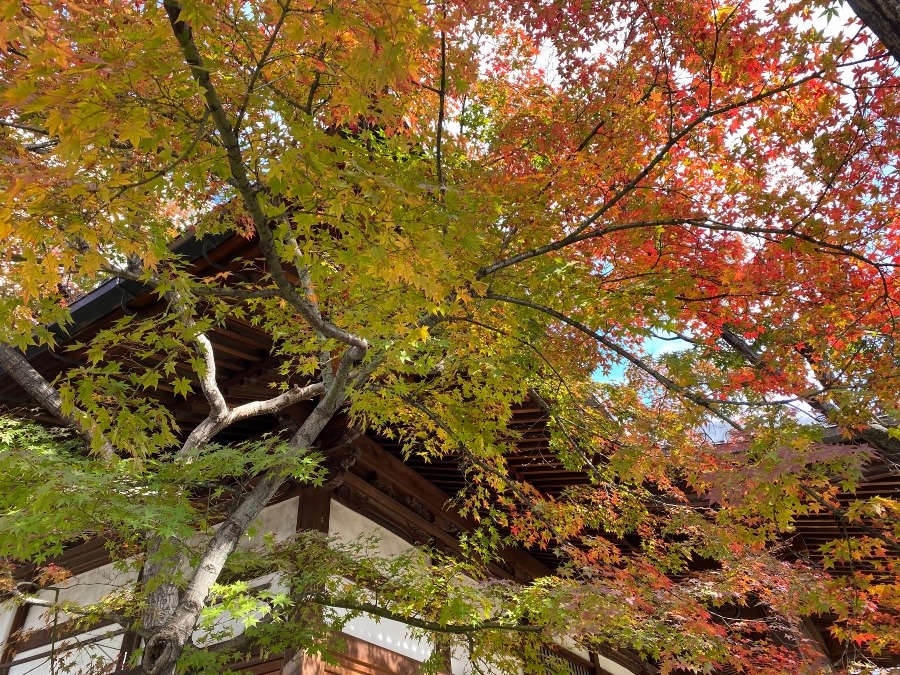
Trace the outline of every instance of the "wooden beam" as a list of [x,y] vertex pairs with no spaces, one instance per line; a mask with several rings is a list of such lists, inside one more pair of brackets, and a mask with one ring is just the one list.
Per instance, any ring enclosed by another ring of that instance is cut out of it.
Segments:
[[[362,450],[361,456],[348,475],[348,480],[355,474],[357,478],[368,477],[360,483],[357,479],[352,481],[352,487],[365,492],[388,509],[398,513],[429,535],[449,539],[457,551],[458,545],[455,535],[450,535],[439,526],[426,520],[420,515],[394,498],[388,498],[389,504],[371,492],[372,483],[376,482],[396,495],[402,495],[405,501],[417,502],[453,525],[461,531],[473,530],[477,523],[447,508],[450,496],[414,470],[380,447],[378,443],[362,435],[355,442]],[[533,578],[549,575],[550,569],[528,554],[519,549],[508,548],[504,553],[508,563],[528,577]],[[376,492],[384,494],[380,488],[376,488]]]

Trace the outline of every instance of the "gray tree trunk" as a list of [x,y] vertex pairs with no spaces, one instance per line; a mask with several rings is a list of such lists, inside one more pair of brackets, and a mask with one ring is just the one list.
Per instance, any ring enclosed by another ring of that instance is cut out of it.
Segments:
[[900,0],[848,0],[849,5],[864,24],[876,34],[896,61],[900,62]]

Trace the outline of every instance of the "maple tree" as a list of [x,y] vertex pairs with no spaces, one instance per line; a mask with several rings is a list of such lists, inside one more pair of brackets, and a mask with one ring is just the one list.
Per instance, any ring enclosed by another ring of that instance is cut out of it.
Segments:
[[[632,648],[668,669],[737,666],[762,674],[821,668],[799,626],[802,616],[829,613],[837,636],[874,654],[900,650],[900,506],[887,495],[843,501],[874,456],[896,468],[900,446],[890,420],[896,419],[898,289],[898,83],[894,61],[855,23],[837,26],[828,4],[623,0],[595,2],[321,2],[309,0],[115,2],[0,2],[1,235],[6,245],[0,301],[0,365],[48,412],[76,433],[69,438],[16,422],[3,426],[0,552],[10,563],[43,563],[73,540],[104,535],[121,566],[142,566],[142,583],[91,607],[66,607],[87,622],[109,616],[142,635],[144,673],[217,672],[247,646],[238,635],[207,651],[190,643],[195,627],[224,612],[252,624],[244,635],[268,649],[324,649],[323,636],[359,611],[404,620],[442,647],[458,647],[494,672],[541,671],[540,646],[563,638],[592,649],[608,643]],[[247,552],[236,545],[287,477],[319,485],[325,480],[315,439],[339,411],[357,428],[398,436],[410,452],[432,459],[457,455],[469,482],[454,507],[480,520],[463,557],[374,559],[361,547],[307,534]],[[220,386],[211,332],[229,316],[241,317],[271,334],[283,377],[270,398],[234,405]],[[67,326],[72,299],[112,276],[140,282],[166,304],[159,314],[127,317],[74,347],[50,327]],[[509,470],[517,439],[509,424],[516,406],[528,398],[545,409],[554,457],[590,481],[553,495],[538,489]],[[234,233],[257,241],[263,259],[247,261],[244,274],[195,275],[172,240]],[[491,584],[484,570],[507,544],[558,551],[555,574],[528,584]],[[784,545],[800,516],[823,512],[864,532],[825,545],[821,564],[791,555]],[[310,400],[313,411],[290,432],[232,446],[212,442],[224,428]],[[22,356],[30,346],[75,350],[81,362],[50,383]],[[181,428],[161,396],[202,394],[209,414],[197,427]],[[722,606],[764,606],[768,619],[728,620]],[[253,590],[247,580],[280,573],[285,592]],[[211,488],[225,506],[211,515],[193,497]],[[229,480],[256,477],[237,497],[225,493]],[[849,558],[860,568],[848,577],[826,569]],[[833,428],[865,443],[824,441]],[[8,589],[23,603],[34,599],[9,577]],[[46,567],[42,581],[51,584],[66,572]],[[712,426],[726,430],[726,443],[711,442]],[[345,607],[350,614],[332,615],[309,607]]]

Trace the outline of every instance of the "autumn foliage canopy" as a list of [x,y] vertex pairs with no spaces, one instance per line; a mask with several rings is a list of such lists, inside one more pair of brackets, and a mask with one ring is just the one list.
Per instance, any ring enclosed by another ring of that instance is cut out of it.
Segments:
[[[805,617],[829,617],[830,639],[845,646],[835,667],[850,670],[900,650],[900,507],[891,494],[855,491],[874,470],[896,474],[900,233],[900,81],[895,63],[866,29],[828,3],[695,0],[528,1],[166,0],[159,2],[3,0],[0,4],[0,265],[0,338],[3,367],[48,414],[76,432],[67,440],[14,424],[1,434],[0,486],[0,553],[11,576],[25,562],[40,564],[80,537],[104,535],[123,565],[144,565],[144,584],[84,613],[95,618],[107,611],[144,633],[146,674],[219,667],[231,657],[192,648],[189,634],[212,609],[264,608],[269,620],[252,627],[261,645],[323,649],[320,636],[346,618],[295,611],[302,598],[418,620],[436,644],[466,652],[492,672],[540,671],[539,645],[564,638],[589,649],[629,648],[663,668],[708,671],[728,665],[752,673],[821,672],[824,658],[803,626]],[[315,438],[338,413],[359,430],[400,439],[410,456],[457,459],[468,484],[449,507],[478,521],[462,556],[374,563],[354,549],[305,535],[247,558],[233,552],[238,539],[288,475],[322,484]],[[210,334],[230,316],[270,334],[282,379],[256,409],[236,406],[218,387]],[[73,301],[113,276],[140,282],[166,304],[163,312],[131,316],[78,341],[61,338]],[[585,478],[564,491],[541,491],[512,470],[518,437],[508,423],[526,399],[546,411],[551,463]],[[241,273],[193,275],[172,241],[232,233],[259,242],[260,259],[247,261]],[[299,428],[236,448],[213,444],[215,435],[240,420],[285,409],[301,399],[316,406]],[[508,545],[556,553],[554,574],[527,584],[493,584],[483,571]],[[41,394],[21,355],[41,346],[73,361]],[[796,523],[812,515],[830,517],[836,537],[803,549]],[[284,597],[260,596],[237,582],[276,570],[292,580]],[[209,416],[187,429],[167,400],[201,394]],[[231,500],[213,517],[191,497],[212,484]],[[237,498],[225,488],[247,474],[260,479]]]

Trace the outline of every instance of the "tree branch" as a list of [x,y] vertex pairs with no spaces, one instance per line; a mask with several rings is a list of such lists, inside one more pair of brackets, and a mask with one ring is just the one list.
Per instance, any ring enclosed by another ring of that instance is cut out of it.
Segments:
[[291,470],[295,455],[306,453],[346,399],[347,385],[354,364],[361,356],[362,348],[348,347],[342,357],[333,381],[312,412],[289,441],[290,452],[286,453],[283,463],[269,470],[255,488],[242,500],[211,537],[199,562],[172,615],[146,642],[144,668],[148,675],[157,675],[170,672],[189,639],[211,589],[218,578],[227,560],[250,525],[276,493]]
[[318,311],[293,286],[285,276],[275,239],[258,197],[259,191],[250,180],[242,155],[238,138],[226,115],[224,108],[193,38],[190,26],[179,19],[181,8],[177,0],[164,0],[164,4],[172,29],[194,78],[203,90],[206,106],[222,140],[232,177],[232,181],[252,219],[259,238],[259,243],[271,275],[283,298],[289,302],[309,325],[326,336],[348,345],[360,348],[364,355],[368,347],[367,341],[324,320]]
[[[292,439],[291,444],[295,450],[307,450],[344,400],[346,380],[353,362],[364,357],[369,345],[366,341],[324,320],[316,308],[300,295],[284,274],[277,245],[259,199],[259,188],[251,182],[243,160],[238,137],[228,118],[195,42],[189,25],[180,19],[181,7],[177,0],[163,0],[171,28],[193,77],[202,90],[205,103],[224,147],[231,174],[231,181],[253,221],[270,274],[281,294],[313,329],[349,346],[342,359],[342,378],[337,377],[313,411]],[[291,467],[287,464],[269,471],[253,491],[247,495],[213,535],[188,585],[174,610],[147,641],[143,666],[148,675],[160,675],[171,673],[189,638],[210,589],[218,577],[227,559],[250,524],[277,491]],[[204,433],[210,433],[220,423],[211,416],[201,424]],[[198,432],[190,442],[195,443],[203,437]],[[216,408],[219,404],[215,397],[210,406]]]
[[228,406],[216,380],[216,363],[212,344],[206,334],[200,333],[193,340],[204,362],[204,372],[199,374],[200,387],[210,405],[209,417],[216,419],[225,419],[228,415]]
[[225,287],[197,286],[190,290],[200,296],[210,296],[230,298],[239,300],[258,299],[264,299],[280,297],[280,293],[277,289],[269,288],[254,289],[250,288],[245,289]]
[[[551,308],[525,300],[488,292],[484,297],[522,306],[542,312],[559,320],[593,338],[655,379],[668,389],[678,393],[688,400],[708,410],[737,431],[745,431],[743,426],[719,410],[708,401],[690,392],[617,345],[579,322]],[[798,481],[798,485],[812,498],[836,517],[847,519],[846,510],[831,505],[813,488],[803,481]],[[900,545],[886,535],[864,525],[860,524],[863,529],[892,548],[900,550]],[[886,429],[884,435],[887,439]]]
[[45,129],[6,120],[0,120],[0,127],[3,127],[15,129],[45,136],[50,136],[50,132]]
[[477,270],[476,277],[480,279],[516,264],[566,247],[578,241],[581,235],[608,212],[645,179],[665,158],[678,144],[698,127],[713,118],[739,108],[751,105],[794,88],[812,80],[822,78],[822,73],[817,71],[806,76],[747,98],[706,111],[695,118],[667,140],[648,161],[643,168],[619,189],[591,215],[583,220],[569,235],[553,242],[520,253]]
[[325,385],[320,382],[303,387],[295,386],[279,395],[267,400],[250,402],[226,411],[225,415],[220,418],[214,418],[208,417],[193,430],[179,451],[180,456],[188,455],[197,450],[210,441],[218,433],[234,423],[257,416],[277,413],[301,401],[310,400],[322,395],[325,391]]
[[689,401],[707,410],[736,430],[744,430],[741,425],[704,398],[689,391],[629,352],[584,324],[552,308],[527,300],[496,293],[489,292],[482,297],[529,308],[555,318],[583,333],[649,375],[669,390],[677,393]]
[[339,600],[326,596],[314,596],[308,600],[320,605],[362,612],[383,618],[394,620],[407,625],[437,633],[454,634],[469,634],[493,630],[530,633],[540,633],[545,630],[545,626],[537,625],[505,624],[497,621],[487,621],[474,624],[443,624],[407,616],[384,608],[371,603],[356,603]]
[[440,87],[438,91],[438,114],[436,134],[435,163],[436,161],[436,175],[441,198],[446,191],[446,187],[443,176],[442,153],[442,137],[445,112],[446,88],[446,36],[443,30],[440,34],[440,50],[441,58],[440,81]]
[[91,450],[97,451],[102,458],[109,460],[115,456],[115,449],[102,435],[92,420],[84,413],[76,408],[70,413],[64,411],[62,400],[58,392],[38,371],[34,369],[22,353],[16,349],[7,345],[0,344],[0,364],[19,385],[25,390],[27,394],[51,414],[74,429]]
[[[895,463],[900,461],[900,442],[889,435],[887,427],[875,421],[859,429],[848,429],[853,434],[860,437],[879,451],[883,459]],[[822,388],[814,394],[799,393],[797,399],[806,403],[815,410],[827,418],[831,418],[839,410],[832,404],[819,398],[819,394],[835,389],[834,382],[826,381],[818,370],[808,359],[807,355],[803,355],[812,370],[813,375]],[[727,328],[723,328],[721,332],[722,340],[754,366],[759,366],[763,364],[763,356],[755,350],[742,338]]]
[[896,30],[900,22],[900,5],[893,1],[865,0],[848,0],[848,4],[864,24],[876,34],[896,61],[900,63],[900,31]]

